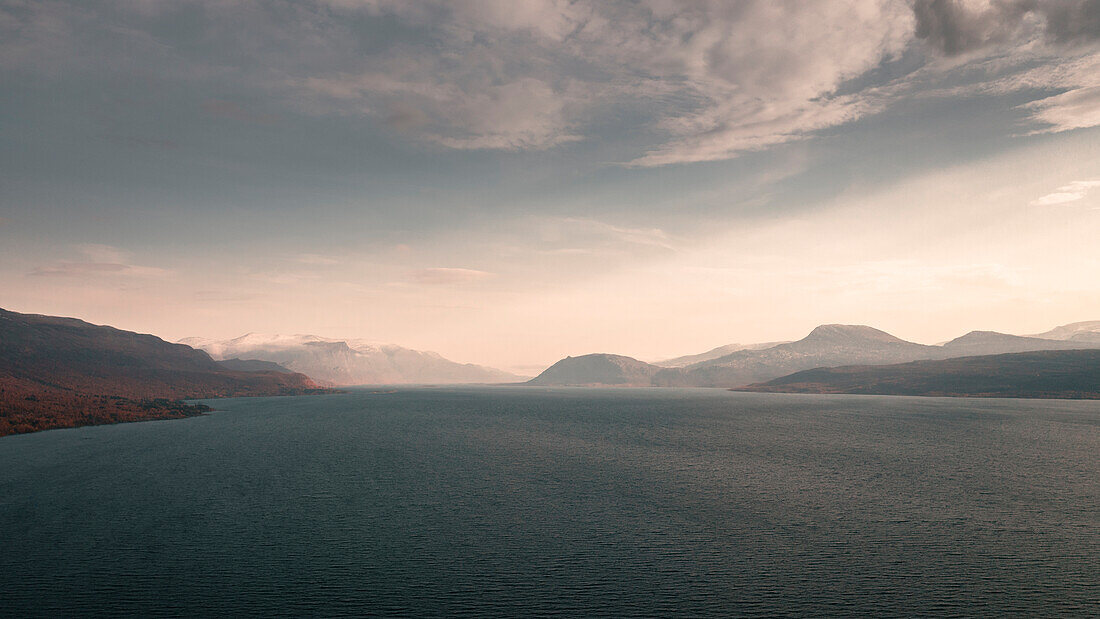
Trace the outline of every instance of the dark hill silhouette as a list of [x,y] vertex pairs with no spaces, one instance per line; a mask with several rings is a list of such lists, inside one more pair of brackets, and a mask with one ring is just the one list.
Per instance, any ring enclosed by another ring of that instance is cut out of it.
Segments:
[[202,412],[177,401],[185,399],[244,396],[303,394],[318,391],[317,385],[305,375],[271,371],[256,372],[234,371],[217,364],[205,353],[184,345],[168,343],[156,337],[92,324],[77,319],[17,313],[0,309],[0,435],[60,427],[182,416]]
[[577,385],[651,386],[652,378],[661,368],[630,357],[601,353],[573,357],[568,357],[557,362],[525,385]]
[[828,394],[859,394],[936,396],[1100,399],[1100,350],[1094,349],[1038,351],[911,362],[891,365],[818,368],[799,372],[766,382],[738,388],[743,391]]
[[998,354],[1044,350],[1064,350],[1097,347],[1093,343],[1082,340],[1058,340],[1024,336],[1019,336],[990,331],[973,331],[965,335],[945,343],[941,346],[945,352],[944,358]]

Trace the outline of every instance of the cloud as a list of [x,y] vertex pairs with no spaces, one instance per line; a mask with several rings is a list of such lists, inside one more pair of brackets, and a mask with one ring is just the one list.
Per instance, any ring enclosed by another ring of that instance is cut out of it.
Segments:
[[405,104],[394,104],[391,108],[391,112],[386,116],[385,121],[386,125],[401,131],[415,130],[426,125],[430,122],[429,116],[419,109],[413,106]]
[[314,265],[333,265],[340,264],[341,260],[335,257],[321,254],[311,253],[301,253],[295,259],[295,261],[303,264]]
[[[650,111],[655,143],[628,162],[638,167],[727,159],[795,140],[872,115],[938,82],[971,81],[970,92],[978,92],[992,80],[1006,93],[1029,89],[1064,90],[1026,108],[1042,131],[1060,131],[1100,124],[1095,86],[1100,86],[1099,71],[1085,69],[1071,76],[1061,68],[1066,61],[1097,59],[1092,44],[1100,38],[1100,4],[1094,0],[915,1],[910,4],[886,0],[817,4],[755,0],[742,2],[605,2],[534,0],[520,4],[495,2],[401,2],[378,0],[361,3],[337,1],[338,8],[389,15],[430,32],[432,52],[422,55],[420,45],[403,46],[400,60],[393,60],[353,93],[366,110],[379,107],[370,100],[386,94],[403,98],[398,107],[416,111],[389,115],[396,126],[421,132],[421,138],[450,148],[519,149],[547,148],[591,137],[589,122],[598,111],[625,105]],[[919,41],[930,55],[923,66],[884,82],[873,72],[912,51]],[[327,85],[332,92],[358,80],[353,74]],[[980,70],[992,68],[981,54],[996,56],[998,70],[983,76]],[[941,63],[935,57],[966,60]]]
[[920,0],[913,5],[917,23],[916,35],[935,53],[943,56],[950,62],[943,63],[931,62],[921,73],[965,84],[938,93],[945,96],[1000,95],[1033,91],[1037,99],[1022,105],[1035,127],[1026,134],[1049,133],[1100,126],[1100,3],[1096,0],[1055,0],[1040,2],[1032,0],[972,1]]
[[631,162],[643,166],[729,158],[741,152],[801,138],[811,132],[855,119],[870,109],[851,97],[838,99],[829,95],[843,82],[864,73],[903,49],[911,17],[904,6],[875,0],[807,8],[801,4],[758,1],[737,3],[565,2],[546,0],[521,3],[421,3],[413,10],[408,3],[368,2],[369,10],[391,14],[431,30],[444,49],[463,52],[478,68],[458,66],[448,72],[436,53],[426,59],[407,53],[381,75],[339,76],[334,81],[311,81],[308,86],[336,97],[366,99],[388,93],[407,96],[407,103],[436,120],[435,129],[425,127],[424,137],[448,148],[543,149],[582,139],[585,122],[596,110],[620,105],[657,106],[656,128],[667,136],[667,142]]
[[[1035,131],[1034,133],[1067,131],[1074,129],[1100,126],[1100,83],[1098,85],[1074,89],[1056,96],[1049,97],[1029,104],[1025,107],[1033,111],[1032,118],[1037,121],[1046,124],[1045,128]],[[1094,75],[1093,80],[1100,82],[1100,76]]]
[[949,0],[917,0],[914,4],[914,12],[916,19],[916,36],[928,42],[932,47],[945,54],[953,56],[1008,40],[1025,27],[1024,19],[1031,11],[1021,2],[972,2]]
[[915,0],[913,8],[916,19],[916,35],[944,54],[953,56],[993,46],[1041,36],[1051,43],[1058,44],[1082,43],[1100,39],[1100,3],[1095,0],[999,0]]
[[[382,119],[387,125],[403,131],[418,131],[420,139],[454,149],[539,149],[579,140],[581,136],[570,133],[571,121],[565,116],[566,94],[535,78],[523,77],[501,84],[492,84],[483,76],[470,76],[457,83],[449,83],[439,78],[445,71],[436,57],[424,56],[411,62],[407,59],[393,63],[386,70],[306,79],[299,86],[310,94],[307,109],[322,111],[339,110],[371,114],[377,109],[389,110]],[[315,95],[321,95],[325,100],[317,101]]]
[[167,274],[168,270],[152,267],[146,267],[115,263],[81,262],[62,262],[34,268],[28,275],[36,277],[62,277],[83,278],[91,276],[116,275],[146,277],[160,277]]
[[[586,140],[602,140],[601,121],[630,118],[631,150],[620,161],[642,167],[721,160],[799,140],[885,110],[899,101],[950,84],[956,97],[974,93],[1035,91],[1036,100],[1024,108],[1039,131],[1062,131],[1100,125],[1100,55],[1100,3],[1095,0],[859,0],[831,3],[765,0],[722,1],[468,0],[305,0],[295,3],[207,0],[154,1],[116,0],[100,4],[0,2],[0,68],[52,80],[64,75],[109,79],[142,77],[187,82],[189,87],[228,83],[269,107],[289,112],[365,118],[436,149],[517,151],[549,149]],[[280,116],[218,97],[201,104],[207,116],[247,122],[272,122]],[[186,13],[188,28],[171,28],[175,15]]]
[[90,261],[94,262],[109,263],[127,263],[131,257],[131,253],[127,251],[114,246],[101,244],[81,244],[76,246],[76,249]]
[[492,277],[493,273],[472,269],[439,267],[421,269],[414,271],[410,274],[410,280],[415,283],[429,285],[445,285],[465,283],[481,280]]
[[[567,242],[574,245],[605,247],[609,244],[635,246],[665,250],[674,250],[671,237],[665,231],[658,228],[638,228],[619,226],[593,219],[572,217],[543,221],[541,233],[543,239],[552,243]],[[586,253],[592,250],[573,247],[556,250],[565,253]]]
[[1076,181],[1064,186],[1058,188],[1056,191],[1038,198],[1030,203],[1031,206],[1048,206],[1068,203],[1081,200],[1085,197],[1092,188],[1100,187],[1100,180],[1091,180],[1089,181]]
[[152,278],[163,277],[170,272],[165,269],[131,264],[132,254],[128,251],[114,246],[101,244],[82,244],[75,246],[76,251],[84,256],[85,260],[59,262],[34,268],[27,274],[36,277],[51,277],[82,278],[104,276],[124,276]]

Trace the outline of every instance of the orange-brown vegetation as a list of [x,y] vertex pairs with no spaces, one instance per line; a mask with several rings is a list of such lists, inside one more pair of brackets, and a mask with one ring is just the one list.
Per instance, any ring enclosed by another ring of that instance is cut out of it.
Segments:
[[3,375],[0,379],[0,436],[60,428],[157,419],[173,419],[201,414],[211,409],[203,405],[188,405],[176,400],[160,399],[135,400],[118,396],[96,395],[86,395],[38,385]]
[[91,324],[73,319],[21,314],[0,310],[0,436],[63,427],[194,416],[210,409],[206,406],[185,404],[179,400],[224,397],[290,395],[322,392],[318,386],[305,375],[272,371],[258,372],[230,371],[215,363],[206,353],[151,336]]

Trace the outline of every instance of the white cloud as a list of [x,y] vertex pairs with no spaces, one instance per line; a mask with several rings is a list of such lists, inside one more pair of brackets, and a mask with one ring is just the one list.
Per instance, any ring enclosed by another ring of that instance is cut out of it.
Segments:
[[[884,110],[899,100],[931,91],[954,96],[1034,90],[1038,99],[1025,107],[1037,132],[1062,131],[1100,125],[1100,34],[1086,0],[1038,3],[1027,0],[936,2],[929,0],[856,0],[832,3],[767,0],[630,1],[562,0],[316,0],[277,6],[255,0],[191,0],[184,2],[119,0],[100,7],[31,2],[16,10],[0,5],[0,67],[51,76],[65,70],[86,74],[136,65],[160,78],[229,80],[276,95],[281,102],[315,114],[366,116],[405,136],[449,149],[540,150],[599,136],[596,121],[629,109],[634,131],[649,141],[621,159],[639,167],[720,160],[813,135]],[[179,45],[160,21],[183,4],[202,5],[202,46]],[[362,34],[352,24],[365,16],[393,19],[408,27],[391,38]],[[876,74],[886,62],[904,57],[909,59],[899,75]],[[246,111],[221,105],[219,114],[243,118]]]
[[1048,206],[1062,204],[1082,200],[1092,188],[1100,187],[1100,180],[1091,180],[1089,181],[1076,181],[1064,186],[1060,187],[1054,192],[1045,195],[1031,202],[1031,206]]
[[44,277],[84,278],[106,276],[123,276],[149,278],[159,278],[169,274],[168,270],[156,267],[144,266],[132,264],[132,255],[129,251],[113,246],[101,244],[79,244],[74,249],[85,258],[79,261],[62,261],[36,267],[29,272],[31,276]]
[[405,45],[392,57],[368,59],[369,68],[361,72],[310,76],[295,83],[317,110],[331,105],[416,123],[397,122],[426,140],[455,149],[520,149],[545,148],[582,139],[585,124],[596,111],[628,104],[655,107],[656,129],[665,135],[665,142],[631,163],[643,166],[729,158],[741,152],[804,137],[807,133],[855,119],[872,109],[856,97],[832,97],[833,90],[902,50],[910,37],[912,17],[906,6],[884,0],[812,6],[756,0],[749,2],[566,2],[559,0],[534,0],[527,2],[356,2],[341,0],[331,3],[339,9],[388,14],[427,30],[432,40],[423,45]]
[[83,278],[101,276],[163,277],[170,272],[160,268],[114,263],[88,262],[60,262],[34,268],[29,274],[33,276]]
[[101,244],[82,244],[77,246],[78,251],[84,255],[89,261],[107,263],[128,263],[131,257],[131,253],[118,247]]
[[302,264],[315,265],[333,265],[340,264],[341,260],[333,256],[314,253],[301,253],[294,260]]
[[1094,74],[1091,79],[1096,85],[1074,89],[1056,96],[1049,97],[1029,104],[1028,107],[1033,110],[1032,119],[1047,125],[1041,132],[1057,132],[1090,127],[1100,126],[1100,75]]
[[[806,137],[884,110],[897,101],[929,89],[956,96],[1037,89],[1066,91],[1026,106],[1040,133],[1100,125],[1100,60],[1080,0],[1068,0],[1057,6],[1020,2],[903,3],[885,0],[814,4],[755,0],[743,2],[650,0],[636,3],[541,0],[519,3],[489,2],[339,2],[335,5],[389,14],[434,32],[432,53],[419,57],[417,47],[405,48],[397,72],[405,75],[398,86],[382,80],[350,95],[363,103],[384,92],[402,99],[399,108],[430,120],[416,124],[421,137],[449,148],[541,149],[581,139],[594,111],[633,102],[655,113],[656,143],[629,162],[634,166],[653,166],[724,159]],[[912,49],[922,39],[928,56],[923,66],[882,85],[866,78],[872,70]],[[312,83],[318,90],[349,98],[343,76],[334,84]],[[940,82],[957,84],[941,90]],[[391,79],[394,67],[382,71]],[[852,88],[862,78],[868,84]]]
[[410,278],[414,283],[430,285],[446,285],[473,282],[491,277],[493,274],[485,271],[463,268],[435,267],[416,270],[410,274]]
[[568,243],[588,246],[589,250],[592,246],[605,246],[610,243],[619,245],[636,246],[666,250],[674,250],[671,237],[665,231],[658,228],[638,228],[619,226],[594,219],[570,217],[544,221],[541,230],[542,239],[551,243]]

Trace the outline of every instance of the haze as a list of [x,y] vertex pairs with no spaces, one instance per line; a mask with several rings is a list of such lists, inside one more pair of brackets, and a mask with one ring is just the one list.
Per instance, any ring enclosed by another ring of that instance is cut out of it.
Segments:
[[451,359],[531,373],[566,355],[610,351],[645,359],[671,358],[728,343],[798,339],[820,323],[869,324],[911,341],[935,343],[977,328],[1027,334],[1100,314],[1100,4],[1092,0],[1013,1],[701,2],[186,1],[128,0],[34,2],[0,0],[0,292],[0,305],[10,310],[72,316],[176,340],[188,336],[228,338],[252,331],[369,339],[436,351]]

